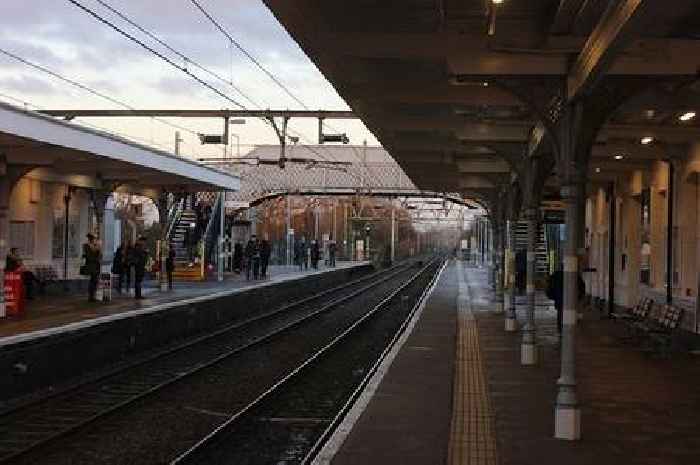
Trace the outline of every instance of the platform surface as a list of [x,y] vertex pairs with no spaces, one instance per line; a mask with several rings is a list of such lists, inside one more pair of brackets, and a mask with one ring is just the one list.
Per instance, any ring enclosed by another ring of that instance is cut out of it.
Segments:
[[6,342],[11,337],[64,326],[79,322],[151,308],[160,305],[215,294],[220,292],[244,289],[302,278],[306,276],[365,265],[369,262],[338,262],[335,268],[324,267],[321,263],[318,270],[311,269],[300,272],[296,266],[270,266],[268,270],[269,278],[263,280],[251,281],[246,280],[245,275],[227,274],[223,282],[212,280],[197,282],[175,282],[173,291],[162,292],[157,288],[158,282],[148,282],[143,291],[144,300],[136,300],[125,293],[121,295],[114,290],[112,294],[113,300],[107,303],[91,303],[87,301],[87,295],[80,295],[53,297],[38,296],[35,300],[27,301],[27,308],[24,316],[16,317],[0,318],[0,343]]
[[[520,366],[520,333],[505,333],[503,315],[494,312],[493,293],[487,284],[487,270],[472,268],[453,260],[444,271],[417,324],[365,408],[330,463],[335,465],[424,464],[576,465],[607,464],[671,465],[697,463],[700,453],[700,358],[683,352],[668,358],[653,357],[638,346],[622,343],[623,327],[589,309],[577,329],[577,361],[578,393],[582,410],[582,440],[574,442],[553,439],[556,386],[560,366],[559,339],[556,333],[556,315],[547,299],[539,295],[536,315],[541,362],[535,367]],[[518,318],[521,327],[525,316],[523,306],[518,306]]]

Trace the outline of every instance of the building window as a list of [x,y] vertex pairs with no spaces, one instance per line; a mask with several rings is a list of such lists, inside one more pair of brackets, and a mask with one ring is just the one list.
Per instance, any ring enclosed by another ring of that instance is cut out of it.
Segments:
[[641,216],[640,220],[641,226],[641,245],[640,276],[640,282],[647,285],[650,283],[651,267],[651,196],[650,189],[642,189],[641,196]]
[[[52,235],[52,259],[64,258],[65,238],[65,216],[62,214],[55,214],[54,219]],[[79,242],[79,216],[75,215],[70,215],[68,223],[68,258],[75,258],[79,256],[80,245]]]
[[34,235],[35,221],[10,221],[10,248],[17,248],[20,256],[24,259],[33,259],[34,255]]

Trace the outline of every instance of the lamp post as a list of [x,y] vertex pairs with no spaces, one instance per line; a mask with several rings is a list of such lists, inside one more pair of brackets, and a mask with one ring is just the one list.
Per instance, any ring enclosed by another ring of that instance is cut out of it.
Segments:
[[[225,201],[225,191],[220,191],[220,228],[217,267],[217,274],[218,281],[224,281],[224,276],[225,246],[225,214],[226,210]],[[237,142],[237,157],[240,157],[240,138],[238,134],[230,133],[227,126],[234,124],[246,124],[246,119],[230,119],[226,118],[225,132],[225,136],[232,136],[236,138]],[[229,137],[224,137],[224,143],[229,146]],[[226,152],[224,149],[224,154],[226,159]]]

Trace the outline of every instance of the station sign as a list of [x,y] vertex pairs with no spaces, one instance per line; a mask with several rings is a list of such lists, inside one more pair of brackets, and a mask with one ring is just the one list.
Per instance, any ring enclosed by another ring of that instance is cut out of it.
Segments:
[[248,208],[250,207],[250,202],[242,201],[226,200],[225,203],[225,207],[233,209]]
[[565,224],[565,211],[562,209],[552,209],[542,208],[541,213],[542,222],[546,224]]

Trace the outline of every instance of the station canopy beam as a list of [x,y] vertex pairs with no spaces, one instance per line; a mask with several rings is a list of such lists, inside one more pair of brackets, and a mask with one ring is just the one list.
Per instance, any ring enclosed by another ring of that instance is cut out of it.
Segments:
[[247,117],[256,118],[310,118],[333,119],[360,119],[353,111],[335,110],[233,110],[225,109],[215,110],[203,109],[199,110],[195,109],[184,110],[172,109],[140,109],[136,110],[92,109],[79,110],[71,109],[58,109],[56,110],[44,110],[39,112],[50,116],[61,117],[69,120],[78,117],[171,117],[194,118],[237,118],[243,118]]

